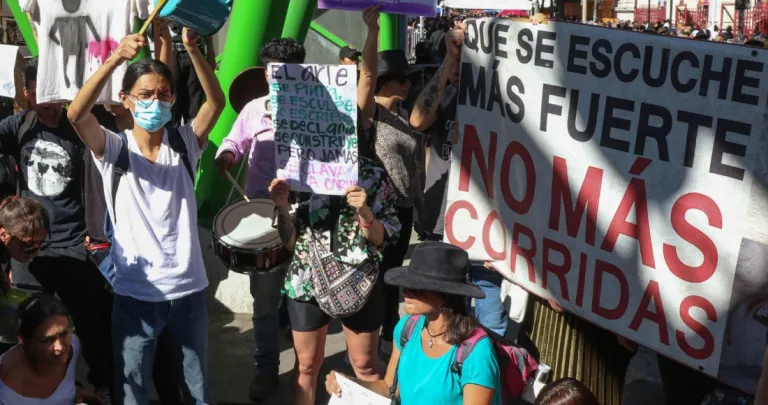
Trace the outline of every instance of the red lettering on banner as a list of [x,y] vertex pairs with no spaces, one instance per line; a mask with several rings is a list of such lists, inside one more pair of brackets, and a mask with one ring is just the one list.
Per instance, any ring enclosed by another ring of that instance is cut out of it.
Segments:
[[674,203],[671,213],[671,223],[674,230],[680,237],[696,247],[702,252],[704,259],[700,266],[689,266],[681,261],[676,247],[669,244],[663,244],[663,254],[667,265],[671,272],[679,278],[692,283],[700,283],[706,281],[715,273],[718,261],[718,251],[714,242],[703,232],[689,223],[685,218],[686,213],[690,210],[694,209],[702,211],[707,217],[710,226],[721,229],[723,225],[721,212],[716,202],[706,195],[695,193],[689,193],[682,196]]
[[553,168],[549,228],[558,232],[560,222],[561,204],[564,206],[566,229],[569,236],[576,238],[580,228],[582,218],[586,209],[587,214],[585,239],[588,244],[595,246],[596,223],[598,215],[599,199],[601,192],[603,170],[590,166],[587,170],[584,180],[578,194],[576,202],[574,206],[569,180],[566,160],[554,155]]
[[[535,193],[535,184],[536,176],[534,162],[528,150],[521,143],[514,141],[509,144],[502,159],[500,184],[502,195],[508,207],[518,214],[526,214],[530,209],[532,205]],[[510,182],[511,166],[512,160],[515,156],[519,156],[522,160],[525,168],[525,178],[526,188],[522,199],[518,200],[512,194],[510,188]]]
[[459,183],[459,190],[467,192],[470,185],[473,156],[479,167],[488,198],[494,200],[494,183],[495,161],[497,141],[497,134],[494,132],[490,132],[488,157],[487,166],[483,149],[474,126],[467,124],[465,127],[460,170]]
[[705,298],[698,296],[689,296],[683,299],[680,308],[680,313],[683,323],[704,340],[703,348],[697,349],[688,344],[685,334],[681,331],[676,331],[676,338],[679,345],[682,350],[691,357],[698,360],[703,360],[709,358],[713,353],[715,345],[714,337],[707,327],[699,322],[690,315],[690,308],[695,307],[703,309],[709,321],[717,322],[717,314],[713,305]]
[[[489,257],[493,259],[493,260],[502,261],[506,259],[507,247],[506,233],[504,224],[500,214],[494,209],[485,220],[482,232],[482,239],[483,245]],[[497,220],[501,222],[503,237],[503,247],[501,252],[497,251],[490,245],[490,230],[493,223]]]
[[586,278],[587,257],[586,253],[581,252],[580,254],[578,283],[577,288],[576,303],[579,307],[583,307],[583,300]]
[[[514,223],[512,231],[512,238],[510,260],[510,267],[513,273],[516,269],[517,255],[522,256],[525,260],[528,267],[529,279],[532,284],[536,282],[534,263],[533,260],[536,254],[536,240],[532,231],[523,225],[518,223]],[[530,240],[531,248],[527,249],[520,247],[519,240],[521,234],[526,236]]]
[[[622,317],[626,311],[629,299],[629,288],[627,280],[621,269],[614,265],[598,259],[595,265],[594,285],[592,295],[592,312],[608,320],[616,320]],[[608,273],[615,277],[619,283],[619,301],[616,308],[610,309],[601,306],[601,297],[603,274]]]
[[[643,180],[638,178],[632,178],[605,235],[601,249],[612,253],[619,235],[622,234],[636,239],[639,243],[639,249],[642,263],[651,268],[655,268],[655,262],[653,254],[652,241],[651,233],[649,223],[647,203],[645,184]],[[633,206],[635,207],[635,211],[637,224],[629,222],[626,219],[630,213]]]
[[470,202],[463,200],[457,200],[448,207],[445,214],[445,235],[450,243],[465,250],[470,249],[474,243],[476,238],[474,236],[470,236],[464,241],[460,241],[455,237],[453,224],[455,215],[459,210],[463,209],[468,211],[471,218],[477,221],[478,217],[476,209]]
[[[630,324],[630,329],[637,331],[641,325],[643,320],[646,319],[657,324],[659,332],[659,340],[665,345],[669,346],[669,333],[667,325],[667,321],[659,288],[658,282],[651,280],[648,285],[641,300],[641,302],[635,315]],[[652,312],[648,307],[652,299],[656,312]]]
[[[543,242],[543,254],[542,277],[542,288],[547,289],[548,281],[548,274],[552,273],[558,278],[562,297],[567,301],[569,300],[569,294],[566,276],[571,268],[571,257],[568,248],[562,244],[544,237]],[[552,262],[550,252],[557,251],[563,256],[563,263],[558,265]]]

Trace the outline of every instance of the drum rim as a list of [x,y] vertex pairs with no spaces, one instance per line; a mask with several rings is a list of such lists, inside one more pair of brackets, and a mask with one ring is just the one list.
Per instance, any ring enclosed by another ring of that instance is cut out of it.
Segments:
[[[245,202],[245,199],[239,199],[222,208],[214,217],[212,225],[212,233],[214,237],[214,241],[217,242],[231,250],[235,250],[243,252],[253,252],[253,249],[247,249],[240,247],[234,246],[224,241],[216,230],[216,226],[217,220],[227,207],[232,206],[238,203]],[[256,249],[260,252],[268,252],[277,248],[283,247],[284,243],[280,239],[278,234],[278,242]],[[250,198],[247,203],[260,200],[268,201],[273,203],[271,199],[267,198]]]

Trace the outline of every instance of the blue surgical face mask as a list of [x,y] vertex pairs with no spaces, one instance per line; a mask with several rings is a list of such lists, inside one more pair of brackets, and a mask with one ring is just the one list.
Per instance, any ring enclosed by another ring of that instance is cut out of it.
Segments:
[[136,123],[142,128],[150,132],[154,132],[159,130],[165,126],[172,118],[171,108],[172,104],[156,99],[150,102],[138,100],[135,103],[135,111],[133,115]]

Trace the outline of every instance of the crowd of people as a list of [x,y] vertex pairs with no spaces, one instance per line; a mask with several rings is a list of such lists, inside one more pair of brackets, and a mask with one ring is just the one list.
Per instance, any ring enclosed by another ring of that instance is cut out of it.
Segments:
[[[0,404],[148,404],[152,382],[163,404],[211,404],[206,299],[207,279],[198,232],[193,176],[226,100],[202,40],[186,28],[173,38],[169,24],[157,20],[153,28],[155,58],[132,63],[119,78],[114,71],[136,57],[148,40],[137,34],[127,36],[65,109],[64,103],[38,103],[36,95],[37,65],[33,59],[25,68],[26,109],[0,122],[0,182],[7,197],[0,204],[0,257],[5,292],[14,285],[9,272],[10,259],[26,264],[45,291],[20,303],[16,317],[18,344],[5,347],[0,360]],[[440,66],[414,98],[407,55],[403,50],[378,51],[379,7],[369,7],[361,14],[368,33],[362,52],[347,46],[339,54],[339,64],[360,64],[357,88],[359,180],[343,197],[297,192],[277,177],[271,104],[267,94],[261,94],[242,108],[235,124],[216,152],[215,164],[222,174],[244,159],[247,166],[246,194],[253,198],[270,198],[276,207],[276,229],[291,259],[265,272],[250,275],[253,313],[255,375],[248,391],[253,401],[265,401],[278,390],[293,390],[295,405],[315,404],[320,380],[330,395],[343,396],[336,371],[320,376],[330,320],[341,319],[353,381],[400,404],[501,405],[508,390],[509,371],[499,365],[498,345],[504,344],[509,322],[500,298],[502,278],[488,263],[470,261],[466,251],[442,242],[451,149],[459,134],[456,122],[460,57],[466,27],[459,21],[437,20],[429,37],[429,58],[439,60]],[[536,397],[535,405],[620,405],[625,373],[637,345],[563,311],[556,302],[535,299],[535,312],[553,320],[550,326],[580,336],[593,355],[584,363],[562,365],[557,347],[535,347],[539,325],[524,325],[519,347],[540,353],[539,363],[554,364],[551,381]],[[659,357],[667,405],[697,405],[714,392],[726,389],[702,374]],[[260,63],[306,63],[306,51],[299,41],[284,38],[267,41],[260,50]],[[279,387],[280,338],[285,333],[292,341],[296,356],[295,387]],[[346,291],[356,299],[333,300],[319,275],[354,279]],[[95,102],[109,80],[119,80],[121,105],[99,106]],[[31,149],[37,143],[63,152],[54,166],[43,167]],[[95,392],[85,391],[75,380],[75,363],[81,351],[89,370],[88,379]],[[57,170],[62,184],[42,184],[38,170]],[[408,266],[403,266],[413,229],[421,237]],[[591,367],[600,372],[579,382],[572,377]],[[180,81],[178,68],[186,63],[194,70]],[[400,318],[399,305],[402,292],[406,317]],[[475,338],[468,353],[461,348]],[[199,85],[200,95],[188,94]]]

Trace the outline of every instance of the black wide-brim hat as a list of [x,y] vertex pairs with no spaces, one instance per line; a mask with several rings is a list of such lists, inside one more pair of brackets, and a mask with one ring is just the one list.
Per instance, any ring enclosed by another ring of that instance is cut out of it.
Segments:
[[237,75],[230,86],[229,98],[231,107],[239,114],[242,109],[251,101],[265,96],[269,94],[269,86],[266,77],[266,67],[257,66],[255,67],[247,68]]
[[485,298],[485,293],[477,286],[468,281],[468,273],[470,264],[467,252],[457,247],[447,243],[427,241],[417,245],[413,252],[409,265],[388,270],[384,275],[384,280],[386,284],[410,289],[430,291],[474,298]]
[[400,49],[385,50],[377,53],[377,77],[394,74],[409,74],[410,68],[406,55],[404,51]]

